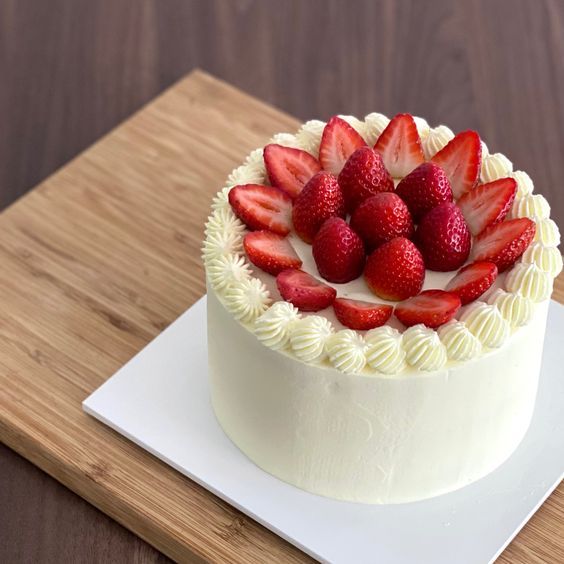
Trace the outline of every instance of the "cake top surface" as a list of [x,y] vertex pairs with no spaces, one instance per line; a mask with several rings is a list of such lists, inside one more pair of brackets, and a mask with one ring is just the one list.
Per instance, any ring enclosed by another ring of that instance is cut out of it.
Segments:
[[279,133],[264,147],[252,151],[241,165],[230,174],[225,187],[215,196],[206,228],[203,254],[208,282],[226,308],[265,345],[307,363],[331,366],[345,373],[398,375],[439,369],[448,363],[465,362],[503,345],[512,333],[531,320],[535,304],[550,298],[553,279],[562,269],[559,230],[550,218],[550,208],[544,196],[533,193],[533,182],[525,171],[514,171],[510,159],[499,153],[492,154],[474,130],[455,134],[445,125],[432,128],[421,118],[402,113],[391,119],[374,112],[362,120],[349,116],[335,116],[327,123],[316,120],[307,121],[295,134]]

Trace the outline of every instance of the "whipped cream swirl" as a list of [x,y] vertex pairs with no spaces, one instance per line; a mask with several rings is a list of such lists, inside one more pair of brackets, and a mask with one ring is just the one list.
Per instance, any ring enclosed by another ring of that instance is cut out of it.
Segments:
[[390,121],[388,117],[380,113],[374,112],[365,116],[364,123],[365,121],[365,140],[369,146],[373,146],[384,129],[386,128]]
[[513,170],[513,166],[510,160],[504,155],[500,153],[494,153],[482,158],[481,177],[482,182],[487,183],[501,178],[508,177]]
[[522,262],[528,264],[533,263],[540,269],[554,278],[562,271],[563,261],[560,251],[555,247],[548,247],[539,242],[533,242],[526,250],[522,256]]
[[251,276],[251,272],[249,266],[241,255],[234,254],[213,258],[206,264],[206,272],[209,280],[213,288],[217,291],[221,291],[229,287],[235,282],[239,282],[244,280],[248,280]]
[[319,154],[319,148],[321,139],[326,123],[319,120],[309,120],[303,124],[296,134],[296,139],[298,147],[308,152],[317,158]]
[[429,160],[450,142],[454,137],[453,131],[445,125],[439,125],[438,127],[431,129],[426,137],[422,141],[422,146],[426,160]]
[[217,208],[209,217],[205,225],[205,234],[207,236],[213,233],[233,233],[237,235],[242,236],[246,229],[245,225],[237,218],[229,206]]
[[512,327],[520,327],[525,325],[531,320],[533,312],[533,303],[529,299],[517,294],[505,292],[501,289],[497,289],[489,296],[488,303],[497,307],[504,319],[506,319]]
[[327,351],[330,362],[337,369],[346,374],[360,373],[366,364],[366,358],[365,354],[366,348],[366,344],[362,335],[351,329],[346,329],[337,332],[329,337],[326,344]]
[[447,357],[446,349],[444,345],[441,341],[436,331],[421,324],[410,327],[403,333],[403,342],[406,353],[406,357],[407,363],[418,370],[427,371],[437,370],[445,364]]
[[228,286],[224,295],[224,299],[226,307],[233,315],[238,320],[244,323],[250,323],[266,311],[271,303],[270,293],[264,284],[257,278],[252,278],[234,282]]
[[502,316],[500,312],[495,306],[487,304],[483,302],[474,302],[467,307],[460,320],[465,323],[469,331],[485,346],[491,348],[497,348],[501,346],[509,336],[509,324]]
[[555,222],[551,219],[544,219],[536,222],[536,228],[534,240],[540,242],[546,246],[559,246],[561,241],[559,230]]
[[532,180],[526,172],[518,170],[511,173],[509,176],[515,180],[517,184],[517,188],[516,197],[521,198],[528,195],[532,193],[534,189],[534,185]]
[[213,211],[222,210],[231,210],[228,197],[231,188],[230,186],[226,186],[216,194],[212,201],[211,207]]
[[325,317],[317,316],[308,316],[296,322],[291,331],[290,342],[292,350],[296,357],[306,362],[318,362],[322,360],[327,356],[326,345],[327,340],[334,332],[332,325]]
[[365,336],[365,341],[367,345],[366,354],[367,363],[372,369],[385,374],[394,374],[403,370],[405,366],[405,360],[406,354],[402,344],[402,336],[400,332],[389,326],[387,325],[368,331]]
[[277,144],[286,147],[297,148],[299,144],[297,140],[296,135],[288,133],[277,133],[270,139],[269,143]]
[[516,218],[527,217],[537,221],[549,218],[550,212],[550,207],[547,200],[540,194],[530,194],[514,201],[511,210],[511,217]]
[[263,184],[265,179],[265,168],[258,163],[253,164],[249,163],[250,164],[244,164],[233,170],[231,174],[228,176],[227,184],[230,188],[236,185],[255,184]]
[[515,265],[507,275],[505,283],[507,290],[530,299],[535,302],[540,302],[549,298],[552,292],[552,279],[550,275],[544,272],[534,264],[527,264],[522,262]]
[[461,361],[465,361],[475,357],[481,352],[481,343],[469,330],[463,322],[452,321],[441,326],[438,330],[438,334],[446,349],[448,358],[452,360]]
[[205,239],[202,250],[202,256],[206,264],[211,260],[218,257],[236,254],[241,254],[243,248],[241,235],[235,232],[219,231],[214,232],[210,232]]
[[360,120],[354,116],[350,115],[339,115],[339,117],[345,121],[359,133],[364,140],[366,140],[367,131],[367,127],[365,122]]
[[254,332],[260,342],[275,350],[280,350],[285,348],[289,345],[291,333],[297,321],[301,319],[298,309],[288,302],[280,301],[275,303],[255,321],[255,325]]
[[423,140],[429,135],[430,131],[430,127],[428,123],[423,117],[413,116],[413,119],[416,125],[417,130],[421,140]]

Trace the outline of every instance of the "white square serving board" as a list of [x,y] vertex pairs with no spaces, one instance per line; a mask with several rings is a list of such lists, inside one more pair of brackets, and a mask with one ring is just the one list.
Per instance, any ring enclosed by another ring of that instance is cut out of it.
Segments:
[[540,386],[533,422],[522,443],[506,463],[485,478],[458,491],[420,502],[396,505],[371,506],[332,500],[304,492],[265,473],[246,458],[225,435],[216,421],[210,404],[207,373],[206,301],[203,297],[82,403],[86,411],[318,560],[336,563],[434,563],[480,564],[493,561],[559,483],[564,475],[564,367],[562,349],[564,330],[564,306],[551,302]]

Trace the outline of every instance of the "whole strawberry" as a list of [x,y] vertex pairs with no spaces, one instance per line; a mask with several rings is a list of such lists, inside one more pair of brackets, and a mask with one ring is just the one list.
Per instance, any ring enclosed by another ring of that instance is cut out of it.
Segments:
[[320,275],[325,279],[335,283],[346,283],[360,276],[364,267],[365,257],[364,246],[362,240],[342,218],[332,217],[325,222],[317,234],[313,242],[312,253]]
[[294,228],[299,237],[307,243],[311,243],[324,222],[331,217],[345,217],[345,202],[343,194],[335,176],[325,171],[320,171],[310,179],[294,201],[292,216]]
[[436,271],[451,271],[460,268],[468,258],[471,246],[471,235],[467,224],[459,208],[453,203],[446,202],[428,212],[419,223],[415,237],[415,241],[423,256],[427,268]]
[[414,232],[413,222],[408,208],[402,199],[393,192],[382,192],[370,197],[359,205],[352,214],[351,221],[351,227],[361,236],[368,250],[375,249],[380,245],[396,237],[402,237],[411,238]]
[[392,192],[394,188],[393,180],[385,167],[381,157],[375,150],[369,147],[362,147],[358,149],[349,157],[339,175],[338,180],[344,194],[348,213],[351,213],[358,205],[371,196],[380,192]]
[[425,274],[425,267],[422,255],[415,245],[408,238],[398,237],[383,244],[379,247],[368,257],[364,272],[364,276],[369,289],[378,296],[386,300],[399,301],[406,299],[419,293],[423,285]]
[[396,193],[406,204],[414,220],[417,221],[432,209],[445,202],[452,202],[453,198],[451,186],[446,174],[441,167],[434,163],[427,162],[420,165],[409,174],[401,180],[396,189]]

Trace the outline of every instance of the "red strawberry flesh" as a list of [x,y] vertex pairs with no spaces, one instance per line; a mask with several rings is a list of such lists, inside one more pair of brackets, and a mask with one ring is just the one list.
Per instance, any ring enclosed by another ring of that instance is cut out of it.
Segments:
[[486,261],[472,263],[464,267],[450,280],[445,289],[447,291],[452,292],[458,295],[463,306],[475,300],[490,288],[496,279],[498,272],[497,266],[494,263]]
[[333,288],[319,281],[309,274],[301,270],[290,269],[280,272],[276,279],[278,289],[283,299],[289,302],[302,311],[310,312],[315,311],[319,311],[328,307],[333,303],[336,297],[336,290]]
[[326,125],[323,132],[320,144],[319,155],[319,160],[323,169],[333,174],[338,175],[341,171],[346,161],[356,149],[366,145],[365,141],[359,133],[349,124],[341,118],[333,116]]
[[436,328],[449,321],[454,317],[461,306],[461,299],[454,293],[448,292],[441,290],[427,290],[399,304],[395,307],[394,314],[405,326],[410,327],[419,324],[423,324],[431,328]]
[[302,266],[302,262],[291,245],[287,238],[268,231],[256,231],[245,234],[244,241],[244,249],[250,261],[256,266],[269,274],[276,275],[283,270],[292,268],[298,269]]
[[372,303],[364,301],[355,300],[344,298],[337,298],[333,304],[334,311],[337,318],[343,325],[351,329],[358,330],[369,330],[384,325],[391,316],[393,311],[393,307],[388,305]]

